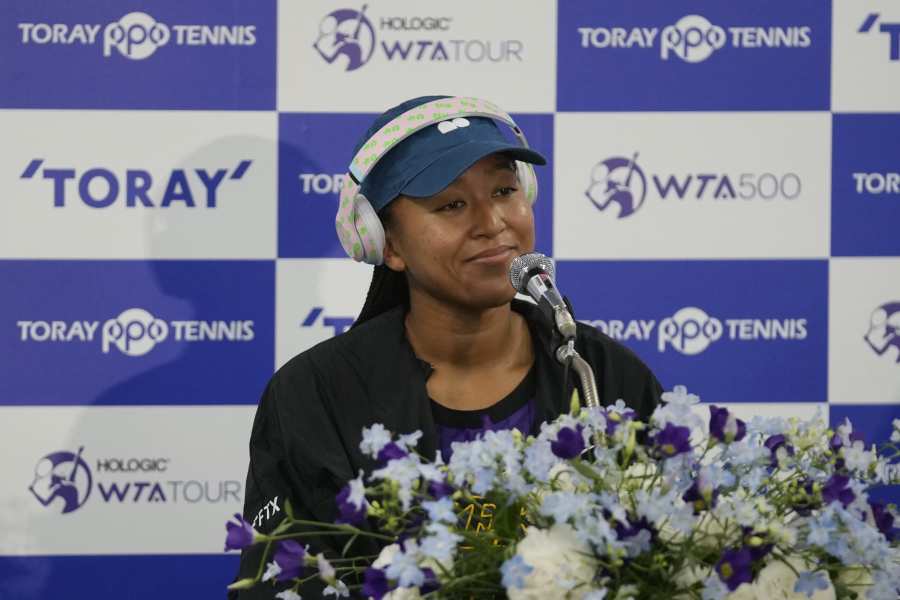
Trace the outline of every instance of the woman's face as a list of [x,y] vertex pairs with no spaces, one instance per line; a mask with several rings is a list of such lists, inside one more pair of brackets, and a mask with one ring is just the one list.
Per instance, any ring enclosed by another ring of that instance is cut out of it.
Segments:
[[510,301],[516,295],[508,279],[508,266],[516,256],[534,250],[534,226],[532,209],[518,180],[513,160],[495,153],[478,161],[441,192],[428,198],[399,197],[391,203],[386,228],[385,264],[392,269],[406,272],[411,291],[424,293],[440,301],[475,309],[499,306]]

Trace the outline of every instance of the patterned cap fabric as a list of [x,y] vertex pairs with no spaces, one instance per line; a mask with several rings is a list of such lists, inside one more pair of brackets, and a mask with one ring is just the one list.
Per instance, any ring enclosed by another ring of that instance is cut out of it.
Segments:
[[[540,165],[546,164],[546,159],[536,151],[523,147],[515,140],[508,139],[493,118],[452,116],[461,112],[502,112],[498,107],[485,101],[444,96],[425,96],[409,100],[388,110],[377,118],[354,149],[355,163],[350,167],[354,173],[363,175],[361,191],[377,213],[400,194],[416,197],[426,197],[439,193],[475,162],[492,153],[502,152],[517,160]],[[421,106],[443,98],[448,98],[447,106],[421,114],[413,112],[408,118],[409,125],[396,124],[384,131],[384,127],[399,116]],[[420,125],[423,119],[435,123],[397,142],[405,127],[415,127]],[[382,157],[372,168],[371,163],[383,153]]]

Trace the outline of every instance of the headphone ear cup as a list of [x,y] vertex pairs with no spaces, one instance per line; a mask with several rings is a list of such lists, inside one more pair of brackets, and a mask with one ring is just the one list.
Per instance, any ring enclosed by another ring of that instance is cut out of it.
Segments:
[[536,173],[532,164],[521,161],[516,161],[518,177],[520,184],[525,191],[526,198],[530,204],[534,204],[537,198],[538,189]]
[[343,248],[348,256],[357,261],[362,261],[365,254],[363,250],[362,242],[356,228],[356,216],[357,210],[356,197],[359,192],[359,186],[347,175],[341,189],[337,214],[335,220],[335,226],[338,237]]
[[382,223],[369,202],[364,195],[357,193],[355,197],[355,227],[363,254],[362,261],[373,265],[379,265],[383,263],[383,253],[385,242],[385,235]]

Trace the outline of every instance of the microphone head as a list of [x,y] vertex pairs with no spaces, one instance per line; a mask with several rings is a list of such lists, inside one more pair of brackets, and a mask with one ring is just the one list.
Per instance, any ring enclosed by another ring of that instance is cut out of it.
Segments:
[[510,281],[514,289],[520,293],[527,294],[527,287],[528,275],[536,269],[545,273],[550,277],[551,281],[555,281],[555,266],[553,260],[545,255],[538,253],[528,253],[516,257],[511,263],[509,269],[509,275]]

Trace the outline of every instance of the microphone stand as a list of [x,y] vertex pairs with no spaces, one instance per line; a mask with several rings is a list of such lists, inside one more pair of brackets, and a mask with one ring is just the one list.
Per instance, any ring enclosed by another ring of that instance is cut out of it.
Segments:
[[556,357],[559,362],[564,365],[568,364],[574,369],[578,376],[580,381],[584,396],[584,403],[589,408],[599,407],[599,399],[594,375],[590,366],[578,353],[574,347],[574,339],[570,339],[565,343],[557,348]]

